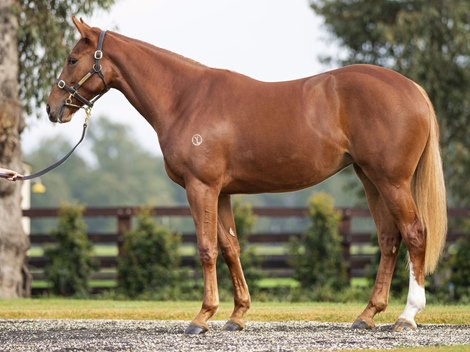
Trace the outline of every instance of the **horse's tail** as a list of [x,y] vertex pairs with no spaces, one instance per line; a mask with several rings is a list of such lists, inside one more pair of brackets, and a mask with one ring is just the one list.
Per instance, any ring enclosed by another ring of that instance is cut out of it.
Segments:
[[417,205],[419,216],[425,229],[426,236],[425,263],[424,268],[425,274],[429,274],[434,271],[445,244],[447,229],[447,217],[446,194],[442,162],[439,149],[439,127],[434,109],[427,94],[421,86],[417,85],[429,105],[430,129],[428,140],[419,162],[413,178],[412,189],[414,198]]

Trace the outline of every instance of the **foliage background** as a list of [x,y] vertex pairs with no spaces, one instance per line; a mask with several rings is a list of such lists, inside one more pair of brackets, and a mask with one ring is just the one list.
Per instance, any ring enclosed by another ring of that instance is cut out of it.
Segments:
[[76,205],[63,205],[59,212],[59,223],[56,230],[51,232],[51,237],[57,242],[52,245],[46,246],[44,254],[48,261],[45,267],[44,271],[46,278],[51,283],[51,293],[64,296],[77,296],[86,297],[90,292],[90,282],[92,273],[98,269],[98,263],[93,251],[93,246],[87,237],[86,226],[82,217],[83,207]]
[[[311,7],[324,18],[326,27],[343,50],[339,57],[324,58],[326,62],[342,65],[361,62],[378,64],[395,69],[420,83],[428,92],[435,106],[440,121],[445,170],[452,204],[468,206],[470,185],[467,180],[470,169],[470,143],[468,129],[470,102],[467,98],[470,94],[470,2],[462,0],[436,1],[415,0],[370,2],[365,0],[348,0],[322,1],[310,0]],[[162,159],[148,154],[127,134],[124,127],[110,123],[104,119],[95,119],[89,137],[93,157],[76,156],[68,162],[67,166],[44,178],[48,191],[41,195],[33,195],[33,206],[56,206],[61,201],[79,202],[88,205],[135,205],[152,203],[159,204],[186,204],[186,199],[181,189],[171,183],[164,174]],[[104,0],[79,2],[70,0],[59,2],[23,0],[18,2],[17,14],[21,29],[19,35],[21,98],[27,112],[35,111],[47,92],[67,52],[66,45],[72,43],[75,32],[67,23],[70,12],[90,13],[100,8],[109,8],[113,2]],[[62,155],[61,151],[69,149],[69,142],[58,137],[41,142],[36,151],[25,158],[36,161],[33,167],[47,165]],[[337,205],[355,205],[360,199],[343,192],[343,185],[356,177],[343,173],[316,188],[326,190],[334,195]],[[289,206],[306,204],[310,190],[284,195],[263,195],[249,198],[254,205],[274,204]],[[49,48],[42,47],[41,43],[55,43]],[[282,225],[270,224],[274,228]],[[38,77],[34,81],[28,77]]]
[[76,30],[70,23],[70,16],[77,14],[89,15],[100,9],[107,10],[114,4],[115,0],[87,0],[83,1],[71,0],[52,1],[48,0],[19,0],[15,10],[18,21],[18,33],[19,65],[20,99],[27,115],[38,110],[47,99],[51,85],[55,80],[55,76],[62,66],[66,56],[70,50],[71,44],[75,42]]
[[123,253],[118,257],[118,291],[123,292],[125,296],[133,298],[142,297],[169,300],[181,298],[184,289],[191,290],[191,282],[188,271],[180,268],[180,261],[179,248],[181,241],[179,236],[173,233],[167,228],[156,223],[150,215],[150,209],[142,208],[137,218],[137,224],[135,228],[124,235]]
[[470,173],[470,135],[468,131],[470,116],[470,54],[470,2],[463,0],[439,0],[435,1],[417,0],[392,1],[388,0],[372,3],[366,0],[311,0],[310,3],[313,10],[324,18],[325,27],[342,50],[340,57],[324,57],[324,61],[340,65],[356,63],[376,64],[391,68],[414,80],[425,88],[433,103],[440,123],[440,131],[445,173],[451,201],[455,204],[466,206],[470,204],[470,184],[467,180]]

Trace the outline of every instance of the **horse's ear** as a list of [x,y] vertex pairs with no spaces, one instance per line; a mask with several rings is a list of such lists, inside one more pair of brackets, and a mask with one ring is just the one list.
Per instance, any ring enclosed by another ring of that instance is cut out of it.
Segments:
[[86,24],[81,17],[79,21],[75,16],[72,16],[72,20],[75,26],[79,32],[82,38],[86,38],[90,39],[89,35],[88,35],[91,31],[91,27],[87,24]]

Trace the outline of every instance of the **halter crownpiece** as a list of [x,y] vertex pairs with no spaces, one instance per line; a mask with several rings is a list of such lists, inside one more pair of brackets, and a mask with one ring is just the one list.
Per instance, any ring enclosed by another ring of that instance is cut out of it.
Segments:
[[[106,31],[101,31],[99,36],[97,48],[94,53],[95,62],[89,72],[79,80],[79,82],[72,87],[66,84],[64,80],[58,79],[56,81],[58,87],[68,92],[69,96],[65,101],[65,105],[78,108],[83,108],[84,104],[88,107],[84,110],[91,110],[95,101],[105,94],[109,89],[109,88],[105,81],[104,76],[102,72],[102,67],[100,61],[103,57],[103,52],[102,50],[104,38]],[[87,99],[78,93],[78,89],[90,78],[95,74],[98,74],[102,81],[104,85],[104,90],[99,94],[90,100]],[[72,102],[72,98],[74,98],[83,104],[83,105],[77,105]]]

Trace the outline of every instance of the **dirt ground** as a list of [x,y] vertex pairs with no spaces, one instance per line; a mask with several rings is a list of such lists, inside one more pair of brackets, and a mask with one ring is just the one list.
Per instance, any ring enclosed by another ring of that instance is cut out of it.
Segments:
[[269,323],[261,322],[248,322],[247,328],[241,332],[225,332],[221,330],[224,322],[220,321],[211,322],[209,332],[201,336],[186,336],[182,333],[187,325],[186,321],[87,320],[86,320],[0,320],[0,351],[254,351],[258,352],[265,351],[333,351],[343,349],[360,349],[364,348],[387,349],[401,347],[468,344],[470,350],[470,325],[463,326],[447,325],[422,325],[415,331],[397,333],[391,332],[391,325],[381,325],[372,331],[358,331],[350,329],[350,324],[332,323],[301,322],[297,321]]

